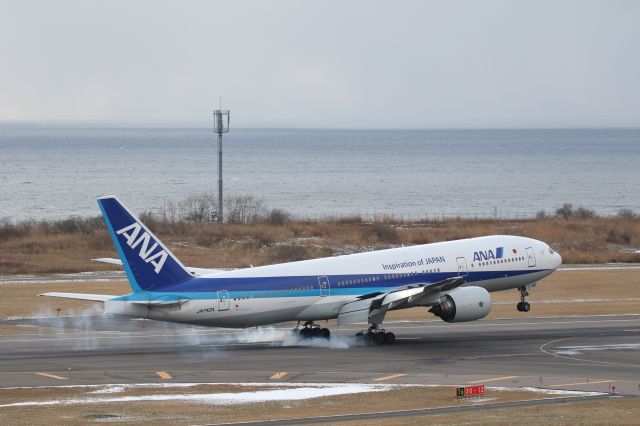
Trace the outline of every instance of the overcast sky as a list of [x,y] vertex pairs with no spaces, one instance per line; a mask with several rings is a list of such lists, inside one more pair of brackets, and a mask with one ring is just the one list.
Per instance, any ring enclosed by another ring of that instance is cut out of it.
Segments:
[[14,1],[0,0],[0,121],[91,121],[207,127],[220,95],[232,114],[232,124],[237,127],[407,128],[488,127],[640,127],[640,1],[298,1]]

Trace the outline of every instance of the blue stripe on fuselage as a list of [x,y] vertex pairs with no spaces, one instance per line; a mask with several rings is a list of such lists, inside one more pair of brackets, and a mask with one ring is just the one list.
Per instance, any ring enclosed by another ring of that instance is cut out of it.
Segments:
[[[281,276],[275,277],[228,278],[195,278],[189,281],[171,286],[161,292],[142,291],[119,297],[113,300],[147,300],[169,294],[195,300],[217,298],[216,292],[225,290],[229,292],[229,298],[235,298],[312,297],[321,295],[317,276]],[[415,284],[422,284],[433,283],[456,276],[457,272],[441,272],[403,276],[399,274],[391,274],[393,278],[385,279],[389,274],[328,275],[330,286],[327,295],[358,295],[388,291],[393,288]],[[510,277],[545,271],[537,269],[535,270],[488,271],[469,272],[464,278],[468,283],[479,282],[493,279]],[[341,286],[337,284],[342,282],[347,282]]]

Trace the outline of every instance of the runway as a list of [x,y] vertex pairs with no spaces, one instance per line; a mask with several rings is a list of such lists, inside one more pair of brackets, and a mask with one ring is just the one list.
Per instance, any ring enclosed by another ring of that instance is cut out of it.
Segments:
[[[239,383],[248,382],[361,382],[458,385],[467,384],[608,392],[615,386],[615,393],[640,396],[640,315],[488,320],[452,325],[441,321],[420,321],[385,323],[399,337],[393,346],[359,346],[352,336],[360,327],[332,328],[332,340],[300,342],[291,336],[291,325],[247,331],[203,328],[103,316],[69,317],[54,319],[4,320],[0,323],[24,324],[24,334],[0,336],[0,376],[2,387],[126,383],[183,382]],[[74,326],[78,331],[39,333],[32,325]]]

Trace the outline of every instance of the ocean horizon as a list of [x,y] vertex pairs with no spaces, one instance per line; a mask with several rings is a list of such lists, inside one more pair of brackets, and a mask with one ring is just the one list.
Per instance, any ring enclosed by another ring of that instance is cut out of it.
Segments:
[[[233,129],[224,136],[224,177],[225,195],[251,195],[262,199],[267,207],[284,209],[295,215],[308,218],[360,214],[365,216],[388,215],[414,219],[445,216],[480,217],[531,217],[541,210],[551,214],[565,203],[592,209],[598,214],[611,215],[624,208],[640,212],[638,161],[640,157],[640,129],[265,129]],[[157,211],[168,201],[179,201],[193,194],[217,193],[217,137],[210,128],[136,127],[18,123],[1,123],[0,131],[0,218],[12,220],[45,219],[99,215],[96,196],[114,194],[135,211]]]

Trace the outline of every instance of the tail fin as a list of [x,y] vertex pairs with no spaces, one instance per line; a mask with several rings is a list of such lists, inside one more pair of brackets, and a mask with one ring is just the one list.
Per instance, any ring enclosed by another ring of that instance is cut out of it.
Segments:
[[134,291],[149,290],[159,290],[168,286],[189,280],[193,277],[174,255],[160,242],[158,238],[113,196],[98,198],[98,203],[126,273],[131,286]]

